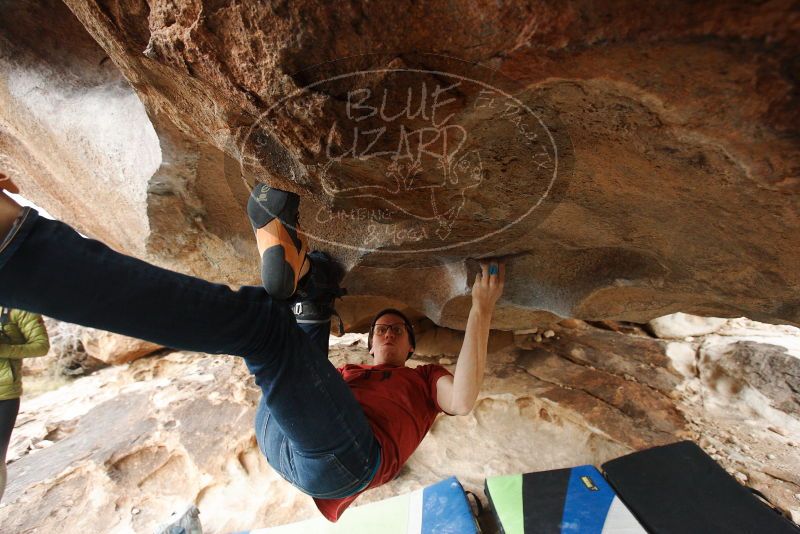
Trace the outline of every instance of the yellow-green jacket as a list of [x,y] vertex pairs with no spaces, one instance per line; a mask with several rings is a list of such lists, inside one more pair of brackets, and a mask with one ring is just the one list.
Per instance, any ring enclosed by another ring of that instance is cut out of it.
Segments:
[[4,308],[0,307],[0,400],[6,400],[18,398],[22,395],[22,359],[28,357],[45,356],[49,349],[49,340],[45,326],[40,315],[20,310]]

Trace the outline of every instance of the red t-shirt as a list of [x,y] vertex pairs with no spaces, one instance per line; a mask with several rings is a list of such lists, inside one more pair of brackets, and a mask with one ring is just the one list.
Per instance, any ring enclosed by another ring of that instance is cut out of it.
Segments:
[[[348,365],[338,369],[353,392],[368,420],[381,449],[381,463],[372,481],[362,492],[389,482],[398,474],[401,468],[421,442],[431,427],[437,414],[442,411],[436,400],[436,383],[442,377],[451,373],[439,365],[425,365],[413,368],[384,365]],[[360,493],[342,499],[314,499],[319,510],[329,520],[335,522],[357,497]]]

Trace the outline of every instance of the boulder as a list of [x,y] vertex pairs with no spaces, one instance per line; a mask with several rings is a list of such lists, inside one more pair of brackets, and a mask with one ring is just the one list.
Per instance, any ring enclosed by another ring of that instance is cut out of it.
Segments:
[[87,354],[109,365],[124,364],[148,355],[163,348],[161,345],[117,334],[92,329],[88,329],[82,333],[81,341]]
[[648,324],[657,337],[664,339],[683,339],[687,337],[699,336],[714,333],[726,323],[725,319],[710,317],[701,317],[679,312],[651,320]]
[[[458,357],[464,341],[464,331],[439,327],[429,321],[419,329],[416,338],[415,354],[419,356],[444,358],[452,363]],[[488,352],[499,352],[513,344],[513,333],[505,331],[492,331],[489,336],[488,347]]]
[[0,23],[0,37],[8,53],[0,57],[0,148],[3,166],[30,198],[83,231],[129,253],[181,271],[232,284],[258,283],[257,258],[243,209],[249,187],[258,180],[303,194],[301,224],[314,246],[329,251],[346,266],[351,297],[340,306],[359,325],[380,302],[399,301],[442,327],[462,328],[478,258],[501,256],[508,259],[508,285],[493,325],[513,331],[560,318],[642,322],[674,312],[800,324],[799,277],[800,213],[796,208],[800,165],[797,60],[800,43],[790,2],[733,3],[720,0],[679,6],[660,0],[646,9],[586,1],[554,7],[535,1],[485,4],[472,1],[407,6],[386,0],[352,7],[304,1],[268,6],[250,0],[229,4],[194,0],[177,9],[169,2],[74,0],[9,4]]
[[[736,337],[710,336],[704,339],[698,350],[698,368],[702,379],[709,390],[718,394],[708,400],[730,408],[738,405],[738,410],[758,415],[759,418],[768,419],[774,415],[776,426],[797,425],[790,420],[784,421],[784,414],[800,414],[800,351],[791,352],[792,345],[797,346],[800,336],[794,338],[792,343],[780,344]],[[795,429],[800,431],[800,425]]]

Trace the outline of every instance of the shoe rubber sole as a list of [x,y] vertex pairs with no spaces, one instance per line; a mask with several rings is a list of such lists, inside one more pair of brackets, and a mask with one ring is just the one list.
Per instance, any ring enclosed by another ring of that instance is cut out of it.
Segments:
[[299,198],[296,194],[275,189],[259,183],[251,193],[247,209],[249,219],[256,235],[257,244],[261,257],[261,274],[263,286],[269,295],[277,299],[289,299],[295,292],[308,250],[307,241],[298,226]]

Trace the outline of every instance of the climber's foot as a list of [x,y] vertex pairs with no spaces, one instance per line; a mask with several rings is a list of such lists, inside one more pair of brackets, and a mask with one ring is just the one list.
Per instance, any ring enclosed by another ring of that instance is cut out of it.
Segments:
[[248,215],[256,235],[258,251],[261,258],[261,268],[262,284],[270,296],[277,299],[288,299],[294,294],[299,280],[308,270],[310,266],[306,256],[308,251],[307,242],[298,225],[299,205],[299,196],[293,193],[275,189],[260,183],[252,190],[247,207]]
[[334,315],[339,319],[339,336],[344,335],[344,330],[342,321],[335,309],[335,300],[346,294],[346,289],[339,287],[345,273],[341,265],[336,262],[327,254],[321,251],[314,251],[307,254],[310,266],[309,274],[302,279],[293,298],[290,302],[290,306],[298,323],[324,323],[330,321]]

